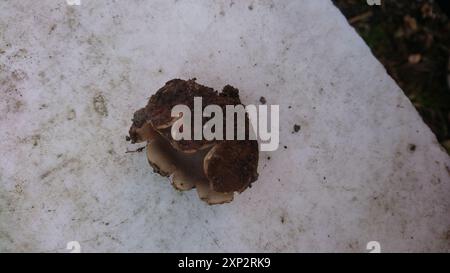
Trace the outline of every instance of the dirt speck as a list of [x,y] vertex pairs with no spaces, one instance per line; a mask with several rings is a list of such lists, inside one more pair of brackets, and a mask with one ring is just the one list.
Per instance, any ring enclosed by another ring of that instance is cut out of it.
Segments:
[[70,109],[67,115],[67,120],[72,120],[76,118],[76,111],[74,109]]
[[31,142],[34,147],[38,146],[40,141],[41,137],[38,133],[37,135],[33,135],[31,138]]
[[300,125],[296,124],[293,126],[294,133],[296,133],[300,131],[301,127]]
[[53,168],[43,173],[40,177],[43,181],[45,179],[54,173],[55,173],[62,170],[75,163],[80,162],[76,159],[72,158],[73,159],[70,159],[63,161],[57,165]]
[[93,98],[93,102],[94,110],[100,115],[104,117],[106,117],[108,116],[108,112],[105,99],[100,93]]
[[261,104],[266,104],[267,101],[266,101],[265,97],[261,96],[259,100]]
[[54,24],[50,27],[48,34],[49,35],[51,35],[54,30],[55,30],[57,26],[58,25]]
[[248,8],[251,12],[252,11],[254,7],[252,6],[254,5],[249,5]]
[[417,148],[415,144],[409,144],[408,146],[408,150],[411,152],[415,152],[416,148]]

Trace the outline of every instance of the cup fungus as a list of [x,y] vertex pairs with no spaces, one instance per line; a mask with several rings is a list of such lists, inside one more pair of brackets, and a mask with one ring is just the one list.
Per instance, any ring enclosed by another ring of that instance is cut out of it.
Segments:
[[[171,133],[172,126],[180,117],[172,117],[171,112],[172,108],[177,105],[185,105],[193,111],[194,105],[194,97],[201,97],[205,108],[209,105],[217,105],[223,109],[228,105],[242,105],[239,96],[239,91],[235,88],[228,85],[219,93],[211,88],[196,83],[194,79],[188,80],[174,79],[169,81],[149,99],[147,106],[135,112],[129,132],[129,139],[132,143],[147,142],[147,158],[154,171],[162,176],[169,177],[174,188],[181,191],[196,189],[201,200],[211,205],[231,202],[234,197],[234,192],[242,192],[257,180],[258,150],[258,144],[256,140],[250,140],[249,135],[250,126],[247,115],[245,115],[246,132],[244,140],[222,140],[218,139],[206,140],[205,138],[190,140],[183,139],[175,140]],[[207,120],[203,117],[202,126]]]

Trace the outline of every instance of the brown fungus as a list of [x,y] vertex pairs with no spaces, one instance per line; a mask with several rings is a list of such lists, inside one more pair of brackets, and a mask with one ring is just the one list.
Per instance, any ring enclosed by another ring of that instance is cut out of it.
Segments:
[[[239,92],[236,88],[226,85],[220,93],[210,88],[196,83],[194,79],[188,80],[174,79],[169,81],[150,98],[146,107],[135,112],[132,125],[129,131],[129,139],[132,143],[147,142],[147,156],[149,164],[153,167],[154,171],[163,176],[170,177],[172,185],[175,189],[182,191],[196,188],[200,199],[210,204],[220,204],[230,202],[234,199],[234,192],[242,192],[251,185],[257,179],[258,151],[258,141],[248,139],[249,121],[246,115],[246,140],[207,140],[203,138],[199,140],[173,140],[171,133],[171,128],[175,121],[181,117],[171,117],[171,111],[174,106],[182,104],[188,106],[192,112],[194,108],[194,97],[202,97],[203,107],[214,104],[219,106],[225,111],[226,105],[240,105]],[[203,124],[208,121],[204,119]]]

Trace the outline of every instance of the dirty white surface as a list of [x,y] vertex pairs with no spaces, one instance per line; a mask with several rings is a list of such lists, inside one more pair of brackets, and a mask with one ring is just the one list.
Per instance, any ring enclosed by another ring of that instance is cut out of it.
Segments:
[[[0,149],[0,251],[64,252],[68,241],[79,241],[83,252],[106,251],[260,251],[264,252],[327,251],[366,252],[367,241],[380,241],[382,251],[450,251],[450,160],[402,92],[340,13],[329,0],[277,1],[93,1],[83,0],[81,6],[70,7],[62,0],[0,1]],[[244,104],[257,103],[263,95],[269,104],[279,104],[281,117],[280,150],[270,153],[262,153],[259,168],[260,178],[252,188],[236,196],[234,203],[211,207],[200,201],[194,191],[178,194],[166,179],[152,173],[143,153],[125,154],[131,147],[125,140],[133,112],[144,105],[147,98],[168,80],[177,77],[184,78],[197,77],[199,82],[219,89],[227,83],[239,87]],[[292,133],[294,124],[302,125],[299,133]]]

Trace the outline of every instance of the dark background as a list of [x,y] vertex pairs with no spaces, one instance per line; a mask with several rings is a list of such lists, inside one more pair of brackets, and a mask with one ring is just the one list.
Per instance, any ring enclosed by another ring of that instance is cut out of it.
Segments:
[[450,0],[441,0],[437,1],[429,0],[381,0],[381,6],[369,6],[365,0],[333,0],[334,4],[341,10],[351,24],[366,42],[374,54],[385,67],[387,71],[399,85],[419,112],[423,119],[436,135],[439,141],[450,154],[450,106],[449,73],[450,69],[449,58],[449,49],[450,41],[449,36],[450,24],[448,18],[450,10]]

